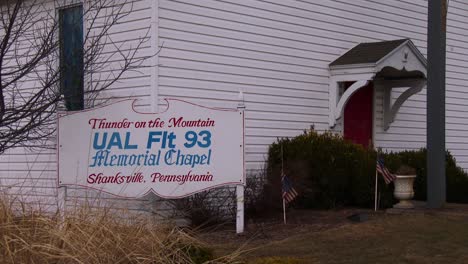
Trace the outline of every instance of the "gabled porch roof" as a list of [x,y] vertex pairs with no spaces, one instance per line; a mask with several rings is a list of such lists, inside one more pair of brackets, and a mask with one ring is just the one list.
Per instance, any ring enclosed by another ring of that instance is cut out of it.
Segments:
[[[425,58],[412,42],[410,39],[395,40],[369,43],[360,43],[352,48],[329,64],[330,74],[330,127],[334,127],[335,123],[342,115],[345,105],[354,93],[361,88],[367,85],[370,81],[374,81],[374,87],[377,89],[384,89],[384,129],[386,130],[393,121],[401,105],[412,95],[417,93],[423,89],[426,85],[427,63]],[[409,87],[391,106],[391,90],[396,87]],[[340,96],[340,82],[356,82],[350,87]]]

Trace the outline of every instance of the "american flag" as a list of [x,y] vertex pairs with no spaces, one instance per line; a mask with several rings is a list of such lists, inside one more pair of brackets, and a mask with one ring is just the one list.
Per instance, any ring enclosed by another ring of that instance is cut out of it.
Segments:
[[288,203],[292,202],[298,195],[297,191],[292,187],[292,184],[289,178],[284,174],[283,173],[281,181],[282,183],[282,196],[285,202]]
[[388,171],[389,170],[385,167],[383,159],[379,157],[377,160],[376,170],[382,175],[386,184],[388,184],[395,180],[396,178],[396,176]]

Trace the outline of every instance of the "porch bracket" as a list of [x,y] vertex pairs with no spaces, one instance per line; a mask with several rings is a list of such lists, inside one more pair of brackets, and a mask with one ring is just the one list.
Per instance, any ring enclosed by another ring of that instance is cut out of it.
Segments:
[[[384,98],[384,118],[383,123],[384,131],[387,131],[389,128],[391,123],[393,123],[398,112],[400,108],[406,100],[413,95],[420,92],[426,85],[426,80],[426,79],[413,81],[405,85],[393,86],[395,85],[390,86],[389,84],[385,85]],[[393,87],[403,87],[406,86],[411,86],[399,96],[391,106],[391,91]]]
[[337,120],[343,115],[344,109],[344,108],[349,100],[355,92],[356,92],[361,88],[366,86],[371,81],[369,80],[360,80],[351,85],[343,94],[339,100],[339,101],[335,109],[334,114],[333,122],[336,123],[336,119]]

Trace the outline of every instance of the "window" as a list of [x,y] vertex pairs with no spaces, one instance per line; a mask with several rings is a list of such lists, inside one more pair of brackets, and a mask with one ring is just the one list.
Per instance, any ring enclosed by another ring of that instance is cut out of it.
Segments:
[[60,48],[60,67],[61,71],[60,80],[60,91],[64,96],[66,109],[70,111],[81,110],[84,108],[84,80],[83,57],[83,9],[81,5],[69,7],[59,10]]

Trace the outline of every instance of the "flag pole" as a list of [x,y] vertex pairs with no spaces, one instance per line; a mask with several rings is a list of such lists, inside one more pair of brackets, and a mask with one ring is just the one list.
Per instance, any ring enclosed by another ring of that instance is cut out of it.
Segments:
[[377,169],[376,167],[375,180],[375,203],[374,210],[376,213],[377,209],[377,200],[378,184],[378,174]]
[[381,202],[381,191],[379,190],[378,194],[378,198],[377,207],[380,208]]
[[[281,185],[282,186],[283,183],[282,182],[284,174],[284,163],[283,150],[283,146],[281,143]],[[282,204],[283,204],[283,216],[284,224],[286,224],[286,207],[285,200],[283,194],[283,188],[281,187]]]
[[286,212],[285,207],[286,209],[285,205],[285,201],[283,197],[283,216],[284,224],[286,224]]

